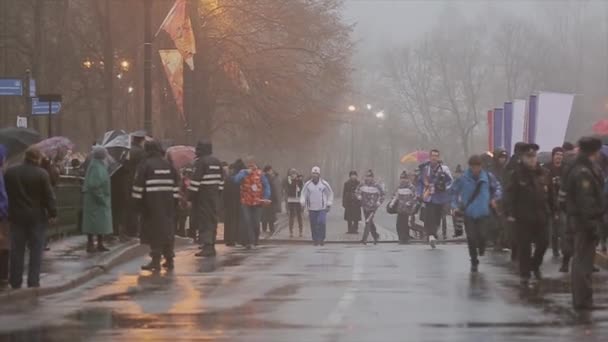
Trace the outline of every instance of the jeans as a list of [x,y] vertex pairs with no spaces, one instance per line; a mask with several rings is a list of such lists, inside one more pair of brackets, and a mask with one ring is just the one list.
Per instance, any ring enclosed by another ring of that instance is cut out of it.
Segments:
[[409,242],[410,236],[409,237],[410,227],[410,216],[406,214],[398,214],[397,216],[396,227],[397,232],[399,241],[405,243],[405,242]]
[[294,223],[295,225],[295,220],[297,219],[299,229],[300,233],[301,233],[303,229],[302,212],[302,207],[300,203],[288,203],[289,221],[289,225],[290,233],[293,233]]
[[26,244],[29,250],[29,256],[28,277],[27,281],[28,287],[40,287],[40,276],[42,257],[45,245],[46,231],[46,225],[41,223],[35,223],[28,225],[20,225],[11,223],[11,242],[10,265],[10,283],[12,288],[19,288],[22,286],[24,269],[24,257]]
[[326,237],[326,222],[327,210],[321,210],[319,211],[309,211],[309,217],[311,228],[312,241],[316,242],[323,242]]
[[244,241],[243,241],[245,245],[257,245],[259,233],[258,235],[259,231],[261,212],[261,207],[255,206],[250,206],[242,205],[241,208],[242,219],[242,223],[240,226],[245,231],[241,235]]
[[471,263],[475,265],[479,264],[478,256],[485,253],[486,238],[485,236],[487,228],[488,230],[489,217],[473,218],[465,217],[465,232],[466,230],[468,248],[470,256]]

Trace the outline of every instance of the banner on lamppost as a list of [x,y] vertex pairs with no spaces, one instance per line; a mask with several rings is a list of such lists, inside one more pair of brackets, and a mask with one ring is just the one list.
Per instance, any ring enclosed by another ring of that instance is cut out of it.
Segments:
[[173,41],[177,49],[181,54],[184,60],[191,70],[194,70],[194,64],[193,57],[196,52],[196,46],[194,34],[191,21],[186,9],[186,0],[177,0],[171,9],[161,25],[156,35],[162,30],[166,31]]
[[159,52],[164,69],[173,94],[180,117],[185,121],[184,109],[183,90],[184,83],[183,72],[183,58],[180,52],[175,49],[170,49],[166,50],[159,50]]

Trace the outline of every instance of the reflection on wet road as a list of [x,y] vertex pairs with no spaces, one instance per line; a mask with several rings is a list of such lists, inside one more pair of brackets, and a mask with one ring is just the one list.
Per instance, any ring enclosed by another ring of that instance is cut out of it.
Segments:
[[[224,248],[216,259],[197,259],[194,247],[178,253],[176,271],[153,274],[138,270],[143,258],[126,264],[76,290],[30,302],[10,303],[1,306],[0,341],[159,341],[176,340],[193,341],[539,341],[604,341],[608,335],[608,309],[582,314],[571,311],[568,277],[557,273],[558,262],[546,258],[545,280],[528,288],[521,289],[515,271],[504,254],[490,254],[483,259],[480,274],[469,275],[466,246],[449,244],[434,251],[423,245],[400,246],[386,244],[377,246],[331,245],[320,248],[309,246],[270,246],[251,251]],[[596,276],[596,303],[608,306],[608,278],[605,271]]]

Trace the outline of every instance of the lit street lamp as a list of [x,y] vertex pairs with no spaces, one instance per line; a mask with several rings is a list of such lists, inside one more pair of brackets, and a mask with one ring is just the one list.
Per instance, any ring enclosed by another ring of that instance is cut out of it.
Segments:
[[380,119],[384,119],[385,118],[385,114],[384,111],[380,111],[376,113],[376,118]]
[[368,110],[371,110],[372,109],[372,105],[371,104],[367,104],[367,106],[366,106]]
[[349,111],[352,112],[356,111],[357,109],[354,105],[350,105],[348,108]]

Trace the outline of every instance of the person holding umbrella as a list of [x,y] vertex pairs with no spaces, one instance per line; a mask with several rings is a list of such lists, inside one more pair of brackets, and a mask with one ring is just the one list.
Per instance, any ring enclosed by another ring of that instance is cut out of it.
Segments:
[[[92,159],[87,169],[84,182],[83,191],[83,224],[82,222],[83,233],[88,235],[87,253],[94,253],[95,251],[104,252],[109,250],[103,245],[103,236],[111,234],[113,230],[113,225],[111,203],[111,186],[110,177],[104,162],[108,155],[106,149],[100,146],[95,146],[92,152]],[[97,236],[97,247],[94,246],[94,236]]]

